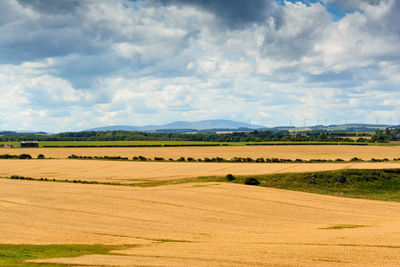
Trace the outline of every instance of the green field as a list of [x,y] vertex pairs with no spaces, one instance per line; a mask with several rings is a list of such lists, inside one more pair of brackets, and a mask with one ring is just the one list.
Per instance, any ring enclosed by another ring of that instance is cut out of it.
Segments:
[[[363,145],[386,146],[391,146],[400,145],[397,143],[368,143],[346,142],[278,142],[213,142],[191,141],[39,141],[39,147],[150,147],[173,146],[234,146],[257,145]],[[0,142],[1,146],[5,144],[11,144],[15,147],[19,147],[19,142]]]
[[86,255],[98,254],[103,255],[113,255],[110,251],[132,246],[122,246],[100,245],[62,245],[58,244],[46,245],[14,245],[0,244],[0,266],[66,266],[68,265],[56,264],[44,264],[26,263],[25,260],[44,259],[55,258],[76,257]]
[[[374,170],[360,169],[345,169],[341,170],[308,173],[287,173],[252,176],[239,176],[231,182],[240,183],[244,183],[250,177],[254,177],[260,182],[259,186],[271,187],[275,188],[330,195],[347,197],[391,201],[400,201],[400,169],[378,169]],[[340,176],[344,177],[345,181],[339,182]]]
[[[206,145],[204,146],[211,145],[211,146],[218,145],[228,145],[229,143],[208,142],[188,141],[39,141],[39,147],[139,147],[143,146],[147,147],[156,146],[187,146]],[[1,145],[6,144],[11,144],[15,147],[19,147],[19,142],[0,142]],[[243,146],[244,144],[238,144]]]

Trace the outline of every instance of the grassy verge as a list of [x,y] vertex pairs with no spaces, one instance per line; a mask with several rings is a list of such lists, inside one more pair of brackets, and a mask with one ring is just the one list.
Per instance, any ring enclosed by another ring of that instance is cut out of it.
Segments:
[[[216,142],[194,141],[39,141],[39,147],[168,147],[191,146],[237,146],[270,145],[351,145],[364,146],[368,145],[379,146],[393,146],[400,145],[397,143],[375,143],[353,142],[320,142],[316,141],[302,142],[285,142],[281,141],[261,142]],[[19,142],[0,142],[0,146],[7,144],[11,144],[15,147],[19,147]]]
[[44,178],[37,178],[15,175],[10,176],[12,177],[0,177],[0,179],[25,180],[30,181],[53,182],[65,183],[88,184],[106,185],[121,186],[149,187],[178,184],[189,183],[194,183],[217,182],[224,182],[226,181],[225,177],[219,176],[202,177],[190,178],[185,178],[166,180],[159,181],[143,180],[138,179],[134,180],[130,183],[106,182],[82,180],[78,179],[66,179]]
[[293,173],[272,174],[264,175],[240,176],[231,175],[223,176],[212,176],[192,178],[167,180],[161,181],[149,181],[135,180],[130,183],[117,183],[77,180],[67,179],[61,180],[42,178],[34,178],[15,175],[8,177],[1,177],[5,179],[28,180],[54,182],[62,182],[86,184],[93,184],[126,186],[147,187],[178,184],[189,183],[222,182],[228,182],[242,184],[256,185],[260,186],[306,192],[338,196],[390,201],[396,201],[400,202],[400,169],[343,169],[341,170],[317,172]]
[[238,176],[231,182],[238,183],[245,183],[248,178],[255,178],[260,182],[259,186],[269,187],[322,194],[347,197],[391,201],[400,201],[400,169],[378,169],[374,170],[360,169],[344,169],[340,170],[319,172],[274,174],[253,176]]
[[130,247],[128,246],[95,245],[60,245],[56,244],[48,245],[16,245],[0,244],[0,266],[64,266],[68,265],[63,265],[27,263],[25,262],[26,260],[43,259],[73,257],[96,254],[107,255],[113,255],[110,251]]

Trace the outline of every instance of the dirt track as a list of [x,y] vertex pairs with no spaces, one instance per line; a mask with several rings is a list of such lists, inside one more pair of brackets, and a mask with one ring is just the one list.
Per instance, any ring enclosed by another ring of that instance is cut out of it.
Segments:
[[[6,180],[0,180],[0,243],[53,244],[77,243],[134,244],[138,246],[119,252],[124,255],[94,255],[77,258],[54,259],[46,261],[72,264],[112,265],[191,266],[339,266],[400,266],[400,203],[395,203],[335,197],[233,184],[187,184],[149,188],[143,188]],[[344,224],[364,226],[350,229],[325,229],[330,227]]]
[[400,162],[376,163],[367,162],[359,163],[261,163],[189,163],[167,162],[136,162],[89,160],[33,160],[0,160],[0,177],[8,177],[12,175],[19,175],[37,178],[66,179],[73,180],[75,179],[93,181],[128,183],[135,181],[146,180],[164,180],[203,176],[225,175],[230,173],[236,175],[250,175],[274,173],[295,172],[306,172],[330,170],[334,170],[346,168],[376,169],[383,168],[400,168]]
[[377,158],[381,159],[386,158],[391,159],[400,157],[400,146],[369,146],[323,145],[278,145],[273,146],[225,146],[219,147],[148,147],[104,148],[16,148],[10,149],[0,148],[0,154],[15,154],[28,153],[35,157],[39,154],[43,154],[47,157],[60,158],[66,158],[72,154],[84,156],[122,156],[131,158],[140,155],[151,158],[158,157],[171,158],[176,159],[183,156],[203,159],[206,157],[220,157],[230,159],[233,157],[245,157],[256,158],[261,157],[265,158],[304,159],[329,159],[333,160],[339,158],[346,160],[356,157],[366,160],[373,158]]

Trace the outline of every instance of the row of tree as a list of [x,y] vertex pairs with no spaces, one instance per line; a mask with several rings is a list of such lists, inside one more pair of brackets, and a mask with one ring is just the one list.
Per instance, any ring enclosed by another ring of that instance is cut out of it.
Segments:
[[[68,132],[49,135],[39,134],[41,135],[14,134],[4,135],[0,136],[0,141],[6,142],[13,141],[33,140],[44,141],[193,141],[216,142],[267,142],[271,141],[300,142],[316,141],[333,142],[354,142],[354,140],[346,136],[336,132],[316,131],[312,131],[294,134],[286,130],[278,131],[271,131],[266,131],[237,132],[220,134],[212,133],[197,133],[193,134],[183,133],[161,133],[147,132],[125,131],[95,131],[73,132]],[[372,140],[386,140],[387,133],[384,137],[378,137],[383,133],[376,133],[377,137]],[[355,141],[366,142],[366,139],[360,137]]]

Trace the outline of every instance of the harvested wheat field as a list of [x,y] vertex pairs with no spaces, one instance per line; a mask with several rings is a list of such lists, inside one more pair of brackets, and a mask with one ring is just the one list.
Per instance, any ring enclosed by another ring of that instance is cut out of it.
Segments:
[[205,176],[222,176],[229,173],[237,175],[250,175],[291,172],[311,172],[331,170],[337,170],[346,168],[361,169],[400,168],[400,162],[382,162],[376,163],[370,162],[348,163],[193,163],[171,162],[139,162],[117,161],[93,160],[73,160],[69,159],[53,160],[48,160],[0,160],[0,177],[9,177],[13,175],[18,175],[36,178],[67,179],[72,180],[76,179],[89,181],[127,183],[145,181],[156,181],[194,177]]
[[344,198],[251,186],[221,183],[185,184],[143,188],[27,181],[0,180],[0,243],[19,244],[128,244],[132,246],[112,255],[89,255],[73,258],[34,260],[40,262],[103,266],[261,266],[400,266],[400,203]]
[[305,160],[314,159],[329,159],[334,160],[338,158],[346,160],[356,157],[366,160],[373,158],[381,159],[386,158],[391,159],[400,157],[400,146],[367,146],[345,145],[271,145],[269,146],[235,146],[203,147],[116,147],[112,148],[108,147],[88,148],[0,148],[0,154],[16,154],[27,153],[35,157],[39,154],[43,154],[47,157],[58,158],[66,158],[72,154],[83,156],[121,156],[130,158],[141,155],[148,158],[161,157],[166,159],[171,158],[176,159],[180,157],[192,157],[196,159],[208,157],[221,157],[226,159],[230,159],[234,157],[266,158],[301,159]]

